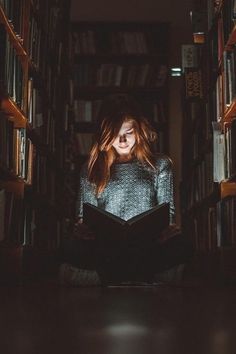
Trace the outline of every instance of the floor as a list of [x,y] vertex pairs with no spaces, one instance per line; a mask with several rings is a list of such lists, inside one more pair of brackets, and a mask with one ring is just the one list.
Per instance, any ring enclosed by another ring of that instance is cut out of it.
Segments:
[[187,354],[236,354],[236,286],[200,285],[198,283],[178,285],[159,285],[155,287],[91,288],[70,288],[62,287],[55,282],[36,282],[19,286],[0,286],[0,354],[59,354],[63,353],[76,354]]

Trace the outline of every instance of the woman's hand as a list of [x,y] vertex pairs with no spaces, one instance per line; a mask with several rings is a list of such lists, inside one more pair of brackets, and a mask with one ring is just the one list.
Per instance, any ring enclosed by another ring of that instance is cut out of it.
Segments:
[[89,240],[93,240],[95,239],[95,235],[94,234],[89,227],[85,224],[84,224],[82,219],[79,219],[74,225],[74,237],[77,239]]
[[163,230],[160,236],[159,242],[164,242],[170,238],[178,234],[179,232],[180,234],[180,229],[178,225],[176,224],[170,224],[168,227]]

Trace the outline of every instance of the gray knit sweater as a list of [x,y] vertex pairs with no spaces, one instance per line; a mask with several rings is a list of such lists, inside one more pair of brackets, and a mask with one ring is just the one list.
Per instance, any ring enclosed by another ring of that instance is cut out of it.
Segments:
[[80,175],[80,183],[77,204],[77,212],[79,217],[83,217],[83,203],[88,202],[101,208],[125,220],[131,219],[130,218],[150,209],[156,205],[166,202],[170,202],[170,223],[175,223],[175,212],[173,192],[173,177],[171,160],[166,155],[158,155],[156,158],[156,171],[147,166],[142,164],[137,159],[130,162],[112,164],[111,177],[104,191],[96,198],[93,187],[87,177],[87,163],[82,167]]

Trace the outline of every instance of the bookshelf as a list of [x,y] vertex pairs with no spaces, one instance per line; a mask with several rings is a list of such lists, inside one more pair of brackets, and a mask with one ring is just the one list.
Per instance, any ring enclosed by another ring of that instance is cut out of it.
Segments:
[[168,152],[168,70],[169,28],[168,23],[130,23],[88,22],[80,22],[71,24],[71,35],[73,74],[73,85],[74,91],[73,108],[78,155],[87,157],[93,138],[93,134],[96,127],[96,117],[102,100],[109,94],[124,93],[132,95],[140,102],[145,114],[152,122],[159,134],[159,144],[156,150]]
[[9,1],[1,0],[0,5],[0,135],[0,207],[1,211],[0,238],[0,279],[22,278],[23,274],[35,276],[42,270],[47,271],[47,260],[59,245],[64,226],[63,201],[65,178],[63,173],[65,161],[63,153],[66,145],[64,137],[64,115],[66,104],[66,95],[62,95],[63,88],[67,78],[67,55],[69,27],[69,10],[70,2],[63,0],[48,2],[44,0],[29,0]]
[[205,7],[200,8],[205,17],[201,28],[204,40],[201,44],[194,42],[196,58],[196,67],[184,68],[183,103],[183,121],[182,174],[183,178],[181,183],[182,195],[182,216],[184,232],[192,237],[196,252],[195,266],[201,275],[223,279],[227,281],[236,281],[236,161],[235,157],[236,115],[235,55],[236,37],[236,2],[208,0]]

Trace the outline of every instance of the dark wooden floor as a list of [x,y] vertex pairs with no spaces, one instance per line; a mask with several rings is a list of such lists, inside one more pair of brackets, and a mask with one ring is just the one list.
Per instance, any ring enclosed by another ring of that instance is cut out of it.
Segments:
[[63,353],[78,354],[174,354],[236,354],[236,287],[209,286],[196,284],[182,287],[162,285],[152,288],[70,288],[60,287],[56,282],[31,283],[23,286],[0,286],[0,353],[5,354],[59,354]]

